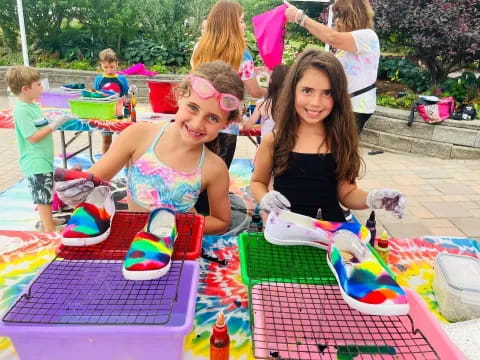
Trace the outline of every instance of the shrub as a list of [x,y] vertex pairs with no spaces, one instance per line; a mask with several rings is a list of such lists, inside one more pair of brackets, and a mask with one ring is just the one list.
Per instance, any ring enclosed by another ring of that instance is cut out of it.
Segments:
[[451,72],[462,69],[466,65],[480,59],[480,33],[478,25],[480,21],[480,2],[476,0],[428,0],[424,1],[410,0],[373,0],[374,7],[376,14],[375,20],[376,30],[380,37],[389,39],[401,46],[406,46],[409,54],[422,61],[431,74],[433,84],[436,88]]
[[414,63],[410,60],[403,57],[402,58],[396,57],[381,57],[379,65],[378,78],[381,79],[397,82],[401,82],[417,93],[421,93],[427,90],[430,86],[430,77],[429,73]]

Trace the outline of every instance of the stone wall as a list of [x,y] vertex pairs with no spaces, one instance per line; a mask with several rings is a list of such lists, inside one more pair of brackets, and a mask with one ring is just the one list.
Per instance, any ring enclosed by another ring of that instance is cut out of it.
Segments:
[[368,121],[361,135],[362,142],[368,146],[436,157],[447,159],[475,159],[480,160],[480,120],[466,121],[460,121],[448,119],[438,124],[427,124],[416,112],[414,121],[411,127],[407,126],[409,111],[381,107],[377,107],[377,111]]
[[[69,83],[85,83],[87,88],[93,86],[94,77],[100,74],[100,73],[92,71],[70,70],[62,69],[49,69],[39,68],[42,78],[48,78],[50,88],[54,88]],[[185,75],[164,74],[153,76],[128,76],[128,80],[130,84],[135,84],[138,88],[138,92],[137,96],[138,102],[145,103],[149,103],[147,80],[181,80]],[[7,96],[6,90],[5,73],[8,67],[4,66],[0,66],[0,96]]]
[[[407,126],[409,111],[381,107],[377,107],[377,111],[370,119],[362,132],[361,139],[364,144],[372,147],[449,159],[480,159],[480,120],[468,121],[458,121],[448,119],[438,124],[428,124],[415,113],[415,120],[411,127]],[[87,87],[92,86],[94,77],[100,73],[89,71],[54,69],[47,69],[39,68],[43,78],[48,78],[50,87],[54,88],[67,83],[85,83]],[[138,102],[149,103],[147,81],[151,79],[164,80],[181,80],[185,75],[162,74],[151,77],[143,76],[128,76],[129,83],[137,85],[138,89]],[[6,96],[5,73],[8,67],[0,66],[0,95]]]

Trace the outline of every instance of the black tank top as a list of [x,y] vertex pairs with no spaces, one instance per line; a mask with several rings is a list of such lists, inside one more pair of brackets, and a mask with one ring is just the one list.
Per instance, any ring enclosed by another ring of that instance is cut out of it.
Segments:
[[291,152],[288,161],[288,168],[286,172],[278,176],[274,176],[274,189],[285,195],[292,205],[291,209],[293,212],[316,218],[318,208],[322,209],[322,219],[330,221],[345,222],[343,211],[339,205],[337,194],[337,182],[335,174],[336,166],[336,161],[331,153],[325,154],[310,154]]

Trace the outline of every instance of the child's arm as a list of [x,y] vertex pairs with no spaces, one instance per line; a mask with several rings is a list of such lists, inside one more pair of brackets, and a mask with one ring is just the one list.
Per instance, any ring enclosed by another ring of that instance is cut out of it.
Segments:
[[286,209],[291,207],[289,200],[284,195],[277,191],[273,190],[269,191],[268,188],[272,174],[273,164],[273,143],[274,139],[273,134],[268,134],[262,141],[257,151],[255,162],[255,168],[251,180],[251,192],[255,199],[259,204],[261,209],[268,212],[274,207],[282,209]]
[[243,125],[243,130],[250,130],[253,126],[257,122],[261,115],[261,107],[262,109],[264,103],[263,100],[258,102],[255,108],[253,113]]
[[274,207],[282,209],[286,209],[291,207],[289,200],[284,195],[277,191],[268,189],[272,175],[273,165],[273,147],[274,139],[273,134],[268,134],[262,141],[257,151],[255,161],[255,168],[251,180],[251,192],[255,199],[259,204],[261,209],[268,212]]
[[119,75],[118,78],[120,82],[122,85],[122,94],[119,95],[123,96],[128,94],[129,87],[129,84],[127,78],[123,75]]
[[102,156],[100,160],[93,165],[88,171],[103,180],[108,181],[110,180],[128,163],[134,152],[137,144],[142,144],[149,130],[148,127],[151,124],[143,123],[139,123],[130,126],[121,132],[114,143],[113,142],[109,150]]
[[255,161],[255,168],[251,178],[251,187],[250,185],[251,192],[256,201],[260,203],[262,198],[268,191],[268,187],[271,178],[273,165],[273,141],[274,139],[273,134],[268,134],[262,141],[257,151]]
[[390,189],[376,189],[372,190],[368,193],[360,189],[354,184],[352,184],[345,180],[339,182],[337,188],[338,198],[343,205],[351,209],[358,210],[370,208],[371,209],[382,209],[393,212],[393,214],[401,218],[403,217],[406,204],[406,199],[404,194],[398,191]]
[[30,143],[37,143],[53,132],[64,123],[68,120],[72,118],[71,116],[67,115],[57,115],[57,116],[50,117],[48,126],[46,126],[37,131],[32,135],[28,137],[27,138]]
[[357,210],[361,210],[369,208],[366,204],[367,192],[364,191],[358,188],[356,184],[352,184],[346,180],[340,180],[337,186],[337,190],[338,198],[342,205],[350,209]]
[[205,217],[205,234],[222,234],[227,231],[231,221],[231,208],[229,196],[229,177],[228,170],[224,161],[218,157],[210,153],[207,153],[202,171],[202,177],[204,177],[205,185],[209,201],[210,214]]
[[37,143],[44,139],[44,138],[50,134],[55,130],[48,126],[45,126],[45,127],[39,130],[29,137],[27,138],[30,143]]

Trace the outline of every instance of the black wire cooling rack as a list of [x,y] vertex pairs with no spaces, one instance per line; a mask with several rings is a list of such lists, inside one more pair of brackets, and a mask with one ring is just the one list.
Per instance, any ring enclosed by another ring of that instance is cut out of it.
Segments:
[[249,296],[254,352],[255,358],[304,359],[406,359],[412,360],[425,359],[439,359],[438,354],[421,331],[415,328],[413,319],[409,316],[374,316],[361,313],[349,307],[342,298],[338,285],[326,262],[326,252],[319,249],[302,246],[283,246],[270,244],[264,239],[262,234],[249,234],[246,244],[246,259],[249,278]]
[[173,306],[177,300],[179,285],[185,258],[191,257],[200,252],[203,229],[203,217],[191,214],[183,214],[177,219],[178,235],[175,245],[174,259],[168,272],[159,279],[144,281],[125,280],[122,273],[123,259],[135,233],[144,226],[148,215],[124,212],[116,212],[110,237],[100,244],[86,247],[62,247],[53,261],[47,265],[33,281],[25,292],[8,311],[3,318],[4,322],[10,323],[53,324],[128,325],[157,325],[166,324],[171,317]]

